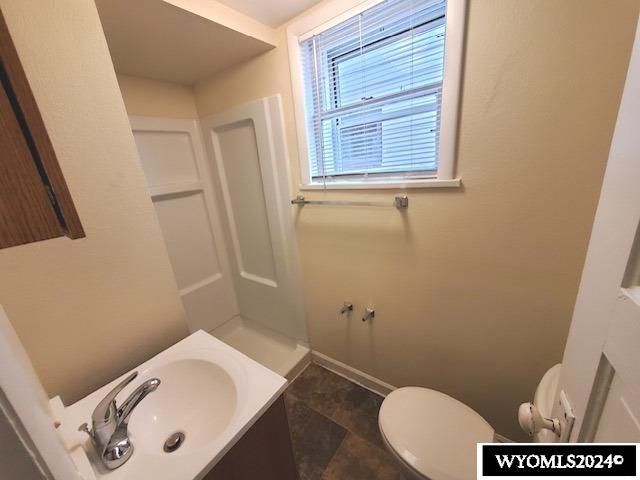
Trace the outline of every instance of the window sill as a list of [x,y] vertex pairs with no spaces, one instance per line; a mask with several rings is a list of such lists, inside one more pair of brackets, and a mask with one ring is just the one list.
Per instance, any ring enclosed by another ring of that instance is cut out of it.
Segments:
[[303,184],[299,187],[301,191],[310,190],[345,190],[368,189],[402,189],[425,188],[455,188],[463,186],[460,178],[450,179],[446,179],[426,178],[428,179],[376,181],[347,181],[341,182],[315,183]]

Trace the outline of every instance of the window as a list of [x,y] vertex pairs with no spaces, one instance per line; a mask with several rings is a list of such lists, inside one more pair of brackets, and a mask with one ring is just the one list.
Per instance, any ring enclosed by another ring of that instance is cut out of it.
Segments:
[[[452,103],[446,110],[443,105],[448,99],[444,93],[445,63],[445,34],[450,26],[447,2],[443,0],[385,0],[362,5],[304,33],[297,35],[295,26],[289,31],[292,54],[292,67],[297,62],[298,68],[292,68],[292,75],[298,120],[300,146],[306,157],[303,173],[303,187],[339,188],[389,186],[426,186],[425,180],[441,181],[441,185],[451,186],[457,182],[453,177],[453,149],[456,125],[458,72],[454,72],[451,88],[456,89]],[[443,125],[446,119],[450,133],[443,140]],[[452,112],[451,118],[445,119],[443,112]],[[442,140],[448,145],[443,150]],[[457,0],[448,3],[464,3]]]

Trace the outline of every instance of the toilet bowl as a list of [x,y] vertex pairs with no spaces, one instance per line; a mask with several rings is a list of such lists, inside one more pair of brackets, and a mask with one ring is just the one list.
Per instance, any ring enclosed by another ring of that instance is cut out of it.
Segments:
[[391,392],[383,402],[379,414],[379,427],[386,446],[399,463],[408,478],[414,480],[430,479],[435,480],[459,480],[476,478],[476,444],[493,442],[494,430],[479,414],[461,402],[441,392],[421,387],[403,387]]
[[[379,426],[384,443],[403,469],[407,477],[412,480],[459,480],[476,478],[476,443],[493,443],[495,431],[479,414],[463,403],[441,392],[421,387],[404,387],[393,391],[383,401],[379,414]],[[536,390],[534,403],[543,416],[550,416],[557,388],[561,365],[557,364],[547,371],[541,380]],[[550,430],[543,430],[534,436],[533,440],[537,442],[552,442],[558,440]]]

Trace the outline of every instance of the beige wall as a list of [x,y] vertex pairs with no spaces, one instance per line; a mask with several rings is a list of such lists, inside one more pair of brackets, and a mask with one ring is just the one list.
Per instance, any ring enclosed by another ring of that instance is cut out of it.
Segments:
[[[304,277],[305,298],[312,348],[395,385],[419,384],[444,391],[475,407],[500,433],[519,438],[516,416],[517,403],[530,399],[543,372],[560,360],[575,298],[630,51],[638,1],[556,0],[471,0],[470,6],[457,173],[462,177],[464,189],[409,190],[410,206],[405,215],[392,210],[339,207],[305,207],[296,218]],[[294,185],[298,185],[298,165],[284,29],[279,29],[281,47],[195,86],[196,102],[202,116],[272,93],[283,94]],[[309,196],[341,198],[389,198],[392,192],[312,192]],[[357,305],[353,319],[340,318],[335,313],[345,299]],[[357,318],[367,303],[377,308],[375,321],[364,324]]]
[[161,81],[120,74],[116,75],[125,106],[128,114],[133,115],[170,118],[193,119],[199,118],[192,88],[187,86]]
[[55,239],[0,251],[0,300],[23,343],[49,395],[61,394],[66,402],[75,400],[185,336],[187,328],[172,271],[150,200],[93,0],[22,1],[0,0],[0,5],[7,21],[73,197],[87,236],[81,240]]

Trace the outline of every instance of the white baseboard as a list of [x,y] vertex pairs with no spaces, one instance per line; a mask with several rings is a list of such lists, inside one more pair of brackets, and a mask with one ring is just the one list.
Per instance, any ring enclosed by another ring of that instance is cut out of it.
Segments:
[[334,359],[316,351],[312,350],[311,355],[312,362],[317,364],[355,383],[381,396],[386,396],[392,391],[396,389],[396,387]]
[[[341,362],[316,351],[312,349],[311,354],[311,362],[315,363],[379,395],[384,397],[397,388],[394,386],[363,372]],[[496,432],[494,434],[494,441],[500,443],[512,443],[515,441]]]

